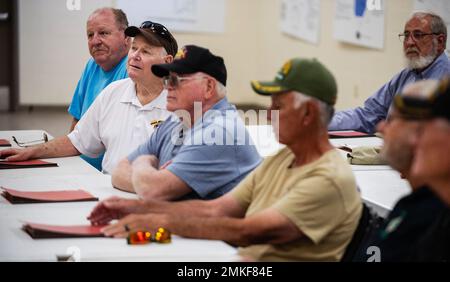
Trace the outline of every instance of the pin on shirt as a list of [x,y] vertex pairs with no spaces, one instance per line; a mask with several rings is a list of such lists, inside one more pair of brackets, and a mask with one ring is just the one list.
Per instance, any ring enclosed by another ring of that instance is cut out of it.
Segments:
[[151,126],[153,126],[153,128],[156,128],[154,129],[158,128],[158,126],[164,121],[162,120],[154,120],[150,122]]

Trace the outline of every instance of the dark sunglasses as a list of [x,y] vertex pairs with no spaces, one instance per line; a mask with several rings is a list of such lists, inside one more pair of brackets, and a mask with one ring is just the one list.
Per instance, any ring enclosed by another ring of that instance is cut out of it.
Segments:
[[144,21],[140,26],[140,28],[147,29],[149,29],[154,33],[163,38],[169,41],[173,41],[173,37],[166,27],[161,24],[150,21]]

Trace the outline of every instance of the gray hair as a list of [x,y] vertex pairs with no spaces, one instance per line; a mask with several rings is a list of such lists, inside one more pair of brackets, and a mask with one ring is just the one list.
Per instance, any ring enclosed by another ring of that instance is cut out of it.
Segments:
[[227,90],[226,92],[226,87],[220,82],[216,80],[216,90],[217,94],[220,98],[224,98],[226,96]]
[[296,109],[300,107],[304,102],[309,101],[313,101],[318,105],[320,116],[321,125],[327,128],[329,123],[330,123],[335,111],[334,107],[316,98],[294,91],[295,95],[294,108]]
[[426,11],[427,12],[421,11],[419,11],[412,14],[411,19],[414,18],[422,19],[425,18],[430,18],[430,24],[431,32],[433,33],[440,34],[444,34],[444,48],[446,48],[447,32],[447,28],[445,23],[443,19],[437,14],[432,12]]
[[104,7],[102,8],[96,9],[94,12],[93,11],[89,17],[90,19],[93,15],[109,11],[113,13],[116,24],[119,30],[125,30],[128,26],[129,25],[127,17],[125,13],[121,9],[117,9],[109,7]]

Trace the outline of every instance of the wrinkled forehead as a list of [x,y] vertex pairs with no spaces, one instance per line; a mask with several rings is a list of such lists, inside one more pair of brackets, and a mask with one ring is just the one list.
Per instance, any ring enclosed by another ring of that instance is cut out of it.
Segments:
[[88,19],[86,24],[89,29],[90,26],[97,25],[112,26],[116,27],[117,26],[113,12],[109,10],[103,10],[101,11],[100,11],[90,15]]
[[427,32],[431,31],[430,20],[430,18],[425,16],[426,17],[422,16],[423,17],[414,17],[409,20],[405,25],[405,31],[412,31],[416,30],[420,31]]

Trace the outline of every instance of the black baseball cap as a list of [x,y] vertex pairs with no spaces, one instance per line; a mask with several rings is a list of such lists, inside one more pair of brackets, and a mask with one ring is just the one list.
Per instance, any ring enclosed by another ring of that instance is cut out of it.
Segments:
[[198,72],[203,72],[213,77],[224,85],[226,85],[227,73],[223,58],[212,54],[209,49],[193,45],[187,45],[178,51],[173,62],[168,64],[157,64],[152,66],[152,71],[156,76],[161,77],[168,76],[170,71],[179,74],[190,74]]

